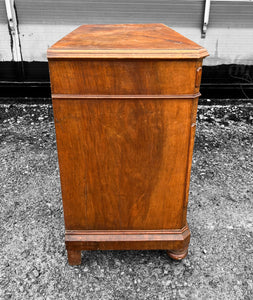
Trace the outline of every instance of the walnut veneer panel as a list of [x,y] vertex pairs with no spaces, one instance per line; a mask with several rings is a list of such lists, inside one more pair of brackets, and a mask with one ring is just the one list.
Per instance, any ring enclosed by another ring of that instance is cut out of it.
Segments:
[[48,58],[66,57],[91,58],[99,57],[108,59],[109,58],[163,58],[167,59],[172,58],[202,58],[208,55],[206,49],[190,40],[163,24],[122,24],[108,25],[85,25],[81,26],[66,36],[51,47],[48,51]]
[[53,101],[56,129],[65,217],[65,225],[68,230],[135,229],[179,229],[186,225],[186,220],[181,216],[185,200],[186,174],[189,152],[192,100],[135,100],[66,100],[58,99]]
[[52,90],[52,94],[77,94],[94,95],[98,94],[107,95],[131,95],[142,94],[146,95],[155,94],[160,94],[164,95],[171,94],[194,94],[196,73],[196,60],[190,60],[186,61],[180,60],[113,60],[67,60],[50,60],[50,74]]
[[81,264],[81,250],[136,249],[166,249],[170,257],[180,260],[187,255],[190,233],[187,223],[186,217],[197,108],[202,69],[202,60],[207,54],[206,50],[162,24],[148,24],[130,25],[88,25],[82,26],[65,37],[48,50],[52,94],[65,222],[65,240],[70,264]]

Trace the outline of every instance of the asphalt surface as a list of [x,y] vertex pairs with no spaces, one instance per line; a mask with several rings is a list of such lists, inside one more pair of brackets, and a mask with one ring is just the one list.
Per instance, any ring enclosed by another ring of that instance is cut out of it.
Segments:
[[253,105],[246,102],[240,105],[212,106],[199,106],[188,209],[188,221],[192,236],[187,258],[180,262],[176,262],[168,258],[165,251],[82,251],[82,266],[72,267],[68,265],[64,241],[64,225],[52,106],[48,104],[40,105],[12,104],[0,104],[0,170],[0,299],[230,299],[253,299],[253,132]]

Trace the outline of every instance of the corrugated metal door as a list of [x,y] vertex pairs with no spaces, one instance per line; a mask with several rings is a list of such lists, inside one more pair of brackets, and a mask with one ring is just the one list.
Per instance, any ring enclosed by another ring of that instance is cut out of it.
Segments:
[[[234,63],[245,64],[253,64],[253,1],[244,2],[240,1],[232,1],[212,2],[211,6],[209,27],[205,39],[201,39],[201,33],[205,1],[199,0],[192,1],[150,0],[112,0],[108,1],[104,0],[89,1],[85,0],[57,0],[53,1],[45,0],[15,0],[19,23],[20,36],[23,59],[26,61],[46,61],[46,51],[49,46],[81,24],[93,24],[98,23],[102,24],[115,23],[164,23],[198,43],[207,48],[211,56],[205,60],[205,64],[209,65],[228,64]],[[10,40],[6,26],[6,22],[3,21],[5,17],[3,11],[4,3],[0,2],[0,12],[1,22],[0,26],[1,38],[5,39],[0,45],[0,58],[3,60],[9,60],[11,56],[9,44]]]

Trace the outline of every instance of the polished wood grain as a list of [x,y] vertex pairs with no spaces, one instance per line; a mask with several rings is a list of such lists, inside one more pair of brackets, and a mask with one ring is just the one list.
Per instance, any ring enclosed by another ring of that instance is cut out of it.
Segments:
[[146,249],[170,249],[175,252],[179,249],[187,248],[190,238],[190,232],[187,224],[182,229],[174,230],[112,230],[108,231],[102,230],[78,230],[66,231],[66,243],[67,249],[76,251],[84,249],[89,250],[121,250],[123,249],[128,250],[133,249],[137,250]]
[[170,59],[195,58],[200,59],[208,55],[208,52],[202,47],[176,32],[170,28],[163,24],[122,24],[110,25],[83,25],[78,28],[52,46],[48,51],[48,58],[74,58],[118,58],[153,58]]
[[61,78],[61,80],[52,80],[52,94],[59,94],[97,95],[158,95],[162,94],[167,95],[171,95],[193,94],[195,90],[195,84],[197,61],[193,60],[184,61],[182,60],[103,60],[72,60],[50,61],[50,72],[51,78]]
[[154,98],[147,100],[134,99],[128,100],[79,100],[53,99],[58,152],[62,182],[65,211],[72,214],[64,216],[67,229],[149,229],[182,228],[186,222],[180,218],[185,195],[185,175],[187,170],[189,141],[190,140],[192,100],[188,99],[173,99],[167,100]]
[[[206,50],[161,24],[146,24],[142,25],[89,25],[81,27],[54,45],[48,52],[54,114],[61,182],[66,233],[65,237],[69,264],[81,264],[81,250],[166,249],[171,258],[180,260],[187,255],[190,235],[186,217],[196,122],[197,107],[202,68],[202,58],[207,55]],[[159,51],[164,51],[161,59]],[[145,57],[139,58],[141,52]]]

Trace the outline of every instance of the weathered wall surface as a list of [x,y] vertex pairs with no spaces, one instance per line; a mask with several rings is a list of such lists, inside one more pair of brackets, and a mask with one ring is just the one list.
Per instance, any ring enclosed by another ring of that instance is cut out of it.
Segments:
[[3,0],[0,0],[0,61],[8,61],[12,60],[11,47],[11,41],[8,28],[7,16],[6,15],[5,5]]
[[[205,0],[182,1],[162,0],[112,0],[108,1],[102,0],[75,0],[71,1],[65,0],[50,1],[46,0],[16,0],[15,2],[18,19],[23,61],[46,61],[46,51],[48,47],[81,24],[93,24],[98,23],[102,24],[115,23],[163,23],[169,26],[208,49],[210,56],[205,61],[205,65],[236,64],[253,65],[253,1],[226,1],[212,2],[211,6],[209,24],[205,40],[201,38]],[[12,60],[11,40],[8,29],[4,0],[0,0],[0,61],[8,61]]]

